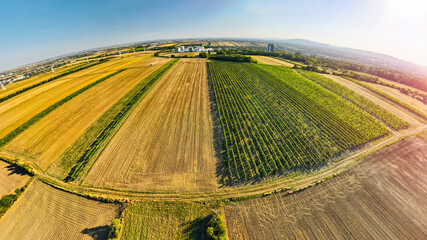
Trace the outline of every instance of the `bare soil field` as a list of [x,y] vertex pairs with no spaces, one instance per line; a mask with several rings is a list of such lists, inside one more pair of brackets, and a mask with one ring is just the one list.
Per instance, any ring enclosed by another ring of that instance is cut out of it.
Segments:
[[155,190],[162,191],[211,191],[217,189],[217,180],[215,175],[217,159],[215,155],[214,145],[213,128],[208,88],[206,61],[202,59],[182,59],[176,65],[165,74],[136,107],[100,155],[84,182],[85,184],[105,187],[149,191]]
[[251,55],[251,57],[255,59],[261,63],[265,64],[274,65],[284,66],[289,67],[293,67],[294,65],[290,63],[277,59],[271,57],[261,56],[257,56]]
[[[382,85],[371,83],[365,83],[368,85],[374,88],[403,102],[421,111],[426,112],[427,112],[427,105],[411,97],[401,93],[400,92],[399,90],[388,87]],[[408,88],[410,87],[405,87]]]
[[31,184],[31,185],[6,213],[0,221],[0,239],[16,240],[35,239],[106,239],[108,234],[111,221],[116,215],[117,206],[113,204],[102,203],[97,201],[91,200],[59,190],[38,181]]
[[11,141],[10,143],[3,147],[2,152],[12,155],[24,156],[45,171],[83,132],[117,101],[146,77],[160,67],[164,63],[169,59],[161,59],[161,63],[151,66],[147,65],[154,59],[146,58],[139,61],[142,66],[144,62],[146,66],[129,70],[110,78],[78,96],[60,107],[42,119]]
[[290,195],[280,194],[275,194],[265,197],[231,205],[225,207],[227,225],[230,239],[427,239],[427,174],[425,170],[427,166],[427,142],[415,137],[411,137],[379,151],[359,162],[350,170],[334,178],[302,191]]
[[386,110],[392,113],[411,124],[413,126],[420,126],[422,123],[415,118],[410,115],[399,107],[380,98],[370,90],[358,84],[346,79],[336,76],[328,74],[321,74],[326,77],[327,77],[348,88],[354,91],[379,105]]
[[15,189],[23,187],[28,181],[31,177],[20,169],[9,163],[2,161],[0,161],[0,198],[5,195],[13,193]]
[[42,111],[54,103],[83,87],[107,75],[111,72],[125,67],[127,65],[139,61],[147,56],[141,56],[138,58],[128,58],[111,61],[71,74],[67,76],[33,89],[10,99],[4,102],[0,105],[0,139],[38,113]]

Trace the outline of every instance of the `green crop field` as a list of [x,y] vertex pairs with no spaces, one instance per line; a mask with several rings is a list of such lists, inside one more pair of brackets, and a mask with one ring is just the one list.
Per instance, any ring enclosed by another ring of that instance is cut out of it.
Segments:
[[360,95],[344,86],[339,84],[334,81],[315,72],[308,71],[304,70],[297,70],[302,74],[307,77],[311,80],[321,85],[327,89],[335,93],[353,103],[361,108],[379,119],[387,125],[393,129],[398,130],[409,128],[409,123],[399,118],[393,114],[385,110],[373,102]]
[[302,168],[310,168],[324,164],[333,157],[348,149],[357,147],[371,140],[387,134],[388,129],[374,118],[345,100],[300,75],[288,67],[251,64],[212,62],[209,66],[210,73],[225,139],[225,159],[224,164],[226,175],[224,179],[232,182],[254,180],[270,175]]

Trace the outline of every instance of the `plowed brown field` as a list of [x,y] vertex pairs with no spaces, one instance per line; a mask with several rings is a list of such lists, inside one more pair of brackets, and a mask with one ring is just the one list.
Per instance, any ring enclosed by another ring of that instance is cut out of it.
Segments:
[[427,143],[415,137],[413,137],[392,145],[368,157],[357,164],[349,171],[332,179],[300,192],[290,195],[276,194],[261,198],[226,206],[226,217],[230,239],[427,239],[427,171]]
[[0,198],[4,195],[10,194],[14,192],[15,189],[23,187],[25,184],[30,178],[30,176],[26,174],[20,169],[6,162],[0,161]]
[[84,183],[97,186],[145,191],[157,190],[162,191],[210,191],[217,188],[217,180],[215,175],[217,159],[215,156],[213,134],[213,122],[210,112],[206,62],[200,59],[183,59],[171,69],[159,81],[136,107],[120,129],[112,139],[90,171]]

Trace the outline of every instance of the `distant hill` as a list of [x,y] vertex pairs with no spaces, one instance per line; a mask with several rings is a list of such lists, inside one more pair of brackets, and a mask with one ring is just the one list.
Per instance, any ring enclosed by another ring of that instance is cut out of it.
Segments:
[[416,64],[393,57],[389,55],[377,53],[369,51],[335,46],[304,39],[288,39],[284,40],[278,40],[274,41],[276,44],[278,49],[281,49],[292,52],[300,52],[307,55],[312,55],[341,60],[358,62],[359,63],[367,64],[399,71],[409,73],[418,77],[427,78],[427,68]]

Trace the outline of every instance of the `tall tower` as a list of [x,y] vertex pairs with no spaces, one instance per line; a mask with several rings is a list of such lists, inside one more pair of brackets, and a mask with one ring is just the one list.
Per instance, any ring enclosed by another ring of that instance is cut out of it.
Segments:
[[269,43],[267,48],[267,52],[273,52],[274,50],[274,44],[273,43]]

